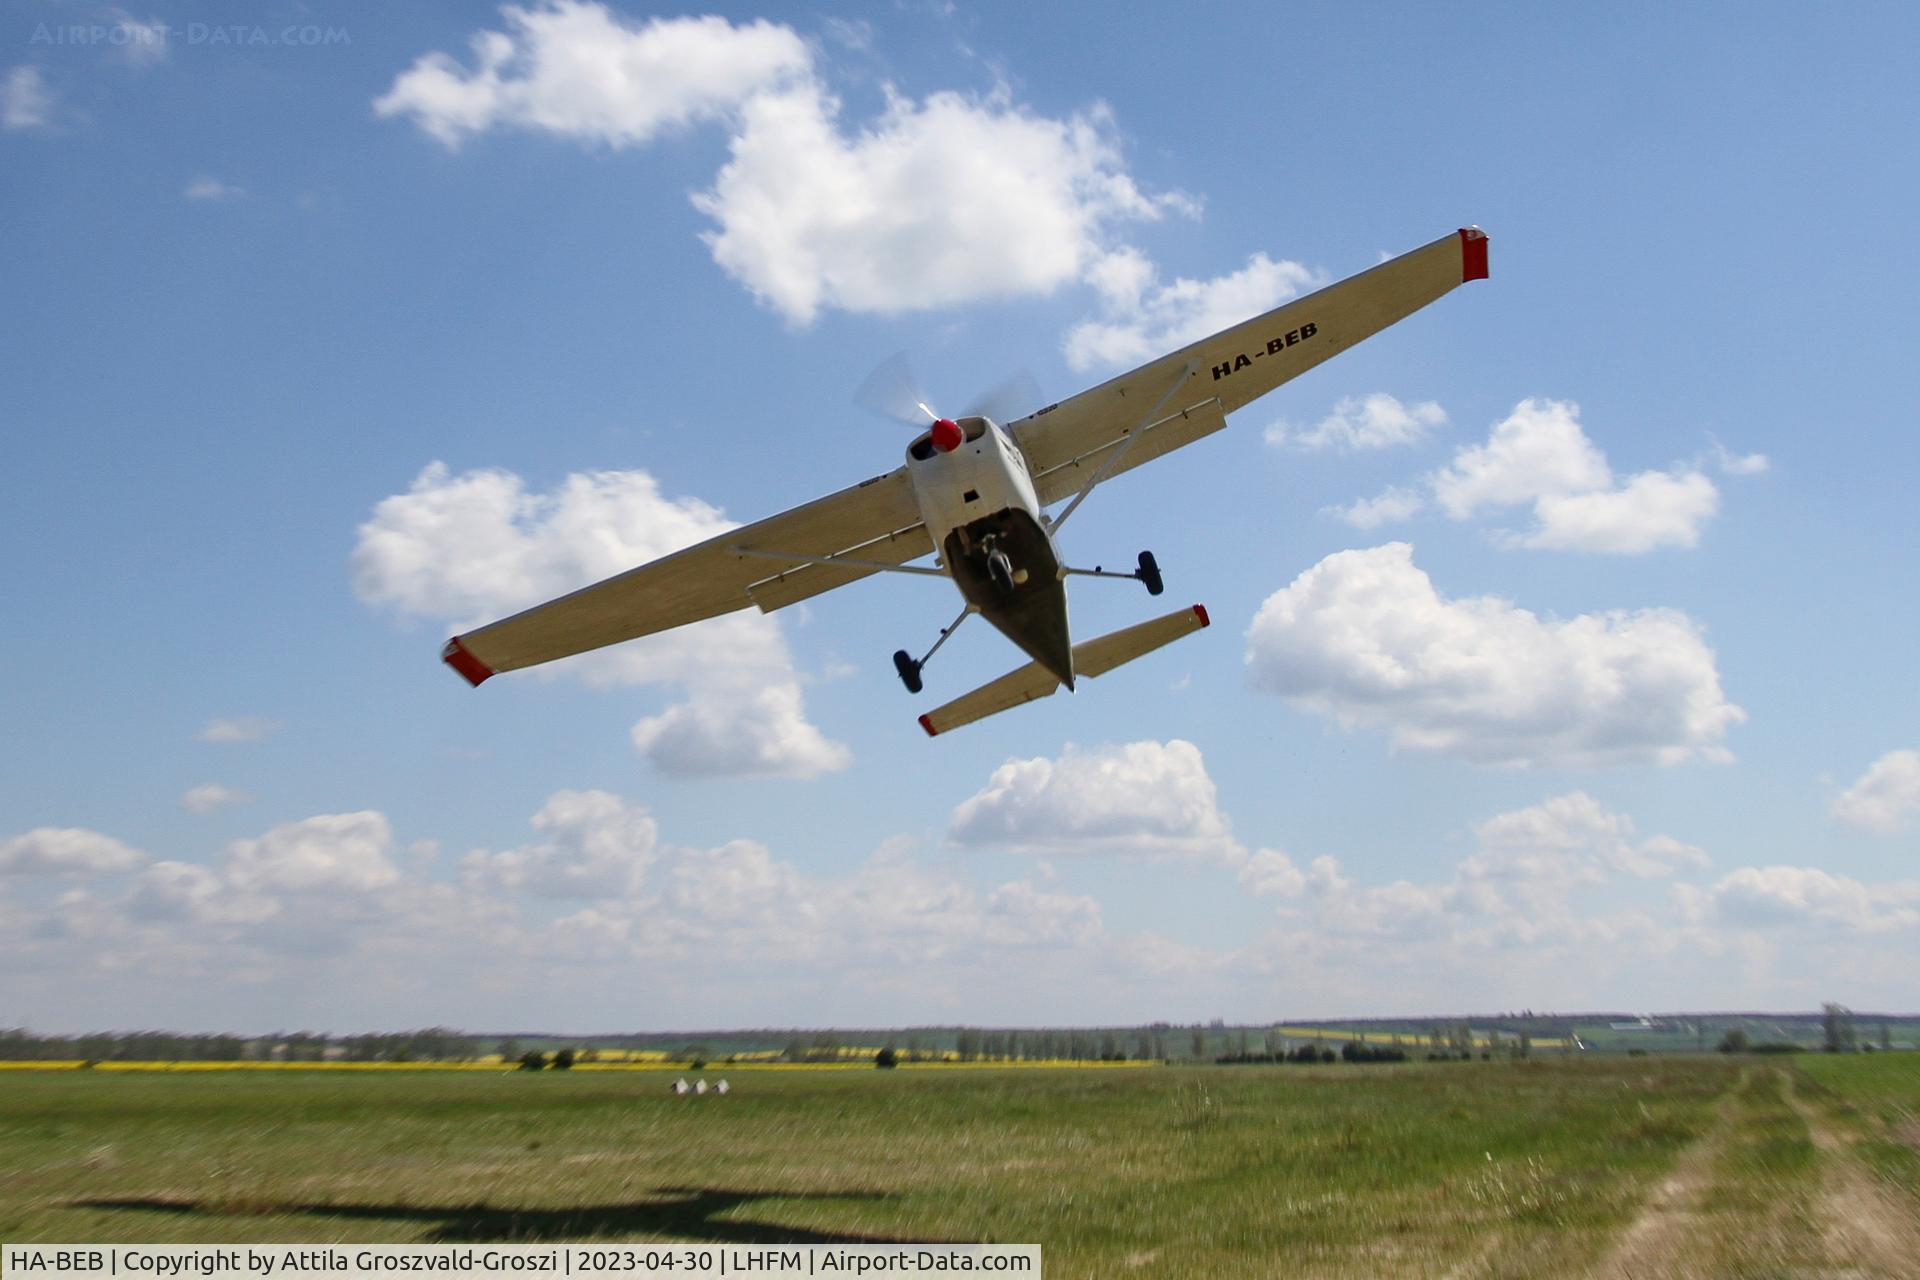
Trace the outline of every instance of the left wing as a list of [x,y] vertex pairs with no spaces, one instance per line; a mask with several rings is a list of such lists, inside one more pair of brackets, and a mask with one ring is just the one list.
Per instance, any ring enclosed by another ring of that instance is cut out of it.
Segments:
[[1026,460],[1042,503],[1052,503],[1080,490],[1159,402],[1165,409],[1120,459],[1111,474],[1123,472],[1223,427],[1226,415],[1471,280],[1487,278],[1487,236],[1477,228],[1464,228],[1359,274],[1215,334],[1008,425]]
[[850,560],[899,565],[933,551],[904,467],[791,510],[726,533],[448,641],[442,658],[474,686],[495,673],[536,665],[755,605],[769,612],[879,571],[862,565],[807,563],[804,558],[844,556]]

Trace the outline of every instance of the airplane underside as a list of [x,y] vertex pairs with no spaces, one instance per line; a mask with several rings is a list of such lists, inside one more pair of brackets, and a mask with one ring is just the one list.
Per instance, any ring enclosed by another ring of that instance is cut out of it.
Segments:
[[1070,690],[1075,682],[1066,595],[1058,558],[1049,535],[1029,511],[1011,507],[950,531],[942,548],[944,562],[967,602],[986,620]]

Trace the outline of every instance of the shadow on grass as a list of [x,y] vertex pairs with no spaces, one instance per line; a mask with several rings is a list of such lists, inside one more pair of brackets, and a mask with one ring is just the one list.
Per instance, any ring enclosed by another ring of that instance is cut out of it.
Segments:
[[706,1187],[660,1187],[645,1201],[560,1208],[522,1208],[485,1205],[439,1206],[408,1204],[299,1203],[261,1199],[239,1202],[174,1198],[103,1198],[72,1201],[71,1207],[209,1216],[266,1216],[300,1214],[323,1218],[421,1223],[431,1227],[417,1239],[430,1243],[471,1242],[531,1242],[642,1235],[727,1244],[905,1244],[937,1241],[819,1230],[750,1220],[722,1218],[732,1210],[764,1200],[789,1200],[873,1202],[891,1198],[882,1192],[824,1192],[746,1191]]

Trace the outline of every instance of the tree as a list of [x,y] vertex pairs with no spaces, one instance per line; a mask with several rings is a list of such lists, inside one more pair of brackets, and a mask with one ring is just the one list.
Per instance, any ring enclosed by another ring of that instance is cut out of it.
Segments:
[[888,1045],[880,1049],[875,1056],[875,1067],[882,1069],[893,1069],[897,1067],[898,1059],[896,1052],[892,1046]]
[[559,1070],[567,1070],[572,1068],[576,1060],[576,1053],[571,1047],[559,1049],[555,1054],[551,1064],[552,1069]]
[[1844,1006],[1837,1003],[1830,1002],[1823,1004],[1823,1018],[1824,1050],[1829,1053],[1852,1052],[1857,1048],[1856,1034],[1852,1012]]
[[1749,1052],[1750,1042],[1748,1035],[1744,1029],[1735,1027],[1728,1030],[1721,1039],[1717,1047],[1719,1052],[1728,1054]]
[[519,1069],[526,1071],[539,1071],[545,1068],[547,1064],[546,1056],[538,1050],[528,1050],[519,1058]]

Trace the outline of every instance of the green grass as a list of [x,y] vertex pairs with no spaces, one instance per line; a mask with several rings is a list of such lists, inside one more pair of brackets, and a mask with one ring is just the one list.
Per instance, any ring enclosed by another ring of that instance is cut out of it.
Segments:
[[1716,1136],[1708,1181],[1699,1202],[1700,1220],[1677,1244],[1703,1273],[1733,1276],[1818,1276],[1826,1259],[1822,1237],[1819,1156],[1806,1125],[1788,1100],[1783,1071],[1768,1064],[1750,1065],[1726,1103],[1724,1121]]
[[1607,1246],[1679,1151],[1706,1131],[1739,1066],[1722,1058],[1269,1068],[764,1073],[738,1076],[730,1097],[673,1098],[668,1073],[145,1075],[17,1072],[0,1079],[0,1239],[22,1241],[408,1241],[654,1238],[719,1242],[968,1239],[1042,1243],[1050,1276],[1106,1275],[1142,1263],[1154,1274],[1261,1274],[1283,1261],[1289,1275],[1439,1274],[1466,1258],[1481,1275],[1576,1274]]
[[1822,1106],[1856,1136],[1853,1152],[1887,1184],[1920,1204],[1920,1052],[1845,1055],[1805,1055],[1796,1059],[1796,1067],[1805,1081],[1802,1094]]

